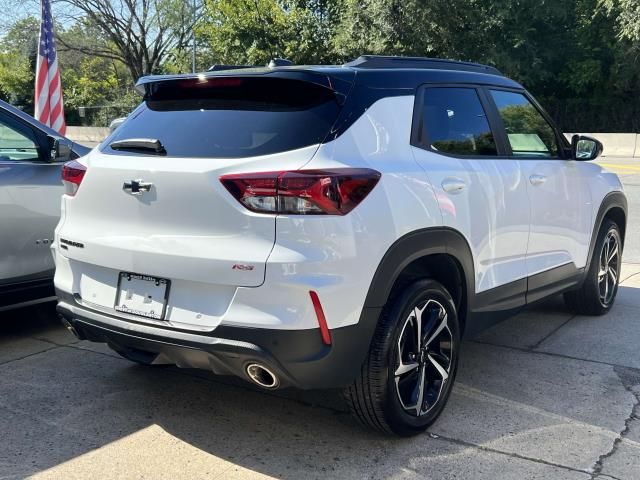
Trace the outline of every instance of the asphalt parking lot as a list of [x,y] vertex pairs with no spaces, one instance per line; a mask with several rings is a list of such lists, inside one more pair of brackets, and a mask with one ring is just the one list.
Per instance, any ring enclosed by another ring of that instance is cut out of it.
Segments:
[[244,382],[212,376],[205,372],[136,366],[97,344],[78,341],[59,325],[51,305],[15,311],[0,317],[0,479],[174,478],[270,478],[301,479],[325,478],[622,479],[640,479],[640,200],[640,160],[604,158],[601,162],[621,175],[627,189],[631,210],[620,290],[616,304],[608,316],[594,318],[571,315],[557,298],[496,326],[464,344],[456,386],[446,410],[428,434],[408,439],[386,438],[362,429],[346,413],[338,392],[261,392]]

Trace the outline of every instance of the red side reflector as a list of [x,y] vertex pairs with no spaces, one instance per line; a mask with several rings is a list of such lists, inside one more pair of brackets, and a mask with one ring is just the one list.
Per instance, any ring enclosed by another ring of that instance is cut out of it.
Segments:
[[312,301],[318,322],[320,329],[322,341],[325,345],[331,345],[332,342],[331,339],[330,331],[327,325],[325,316],[318,296],[315,291],[310,291],[309,293]]

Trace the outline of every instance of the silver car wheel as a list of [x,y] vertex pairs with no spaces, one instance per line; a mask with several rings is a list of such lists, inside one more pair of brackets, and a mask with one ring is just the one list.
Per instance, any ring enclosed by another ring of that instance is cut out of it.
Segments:
[[618,238],[615,231],[610,230],[605,238],[600,256],[600,260],[598,274],[598,281],[599,297],[603,306],[608,306],[612,300],[614,296],[619,277],[619,263],[620,248]]
[[438,402],[451,373],[453,340],[451,331],[448,325],[448,315],[442,304],[435,300],[431,299],[415,307],[406,319],[397,342],[397,359],[394,375],[397,396],[403,409],[408,413],[417,417],[427,414]]

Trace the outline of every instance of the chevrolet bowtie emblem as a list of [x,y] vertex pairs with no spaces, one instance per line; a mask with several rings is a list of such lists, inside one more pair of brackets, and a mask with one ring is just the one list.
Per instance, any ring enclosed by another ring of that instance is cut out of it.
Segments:
[[149,192],[153,184],[149,182],[145,182],[140,179],[132,180],[123,184],[123,190],[133,195],[140,195],[145,192]]

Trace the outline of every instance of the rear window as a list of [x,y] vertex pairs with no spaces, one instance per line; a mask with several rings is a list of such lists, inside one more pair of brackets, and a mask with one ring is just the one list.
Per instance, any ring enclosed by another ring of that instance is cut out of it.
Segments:
[[340,108],[333,92],[328,88],[309,82],[299,80],[276,78],[263,78],[214,77],[207,79],[195,79],[175,80],[156,84],[152,93],[105,142],[101,148],[103,153],[120,155],[145,153],[111,149],[109,145],[115,141],[136,138],[157,139],[163,144],[167,156],[183,157],[237,158],[271,154],[300,148],[322,142],[329,132],[337,117]]

